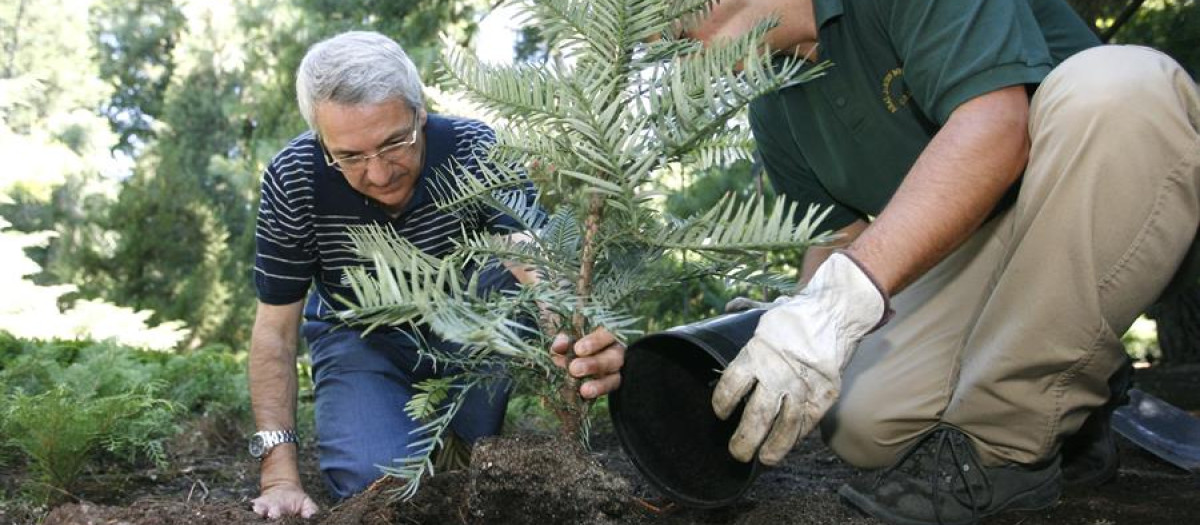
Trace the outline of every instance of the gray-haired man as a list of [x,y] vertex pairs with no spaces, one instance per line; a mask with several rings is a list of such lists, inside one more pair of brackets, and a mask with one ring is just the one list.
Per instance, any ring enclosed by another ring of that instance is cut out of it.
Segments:
[[[318,508],[300,484],[294,433],[297,386],[296,365],[297,334],[302,333],[311,350],[321,471],[331,492],[340,499],[361,491],[380,475],[379,467],[409,454],[410,431],[417,425],[402,411],[416,382],[444,372],[418,360],[413,334],[400,330],[363,332],[328,320],[338,305],[335,295],[353,296],[341,279],[347,266],[362,264],[350,249],[347,227],[366,224],[386,225],[432,256],[442,256],[464,232],[484,231],[516,236],[515,223],[498,214],[449,214],[436,209],[427,188],[434,173],[457,173],[477,168],[476,151],[494,142],[494,131],[479,121],[427,114],[423,104],[422,85],[413,63],[395,41],[373,32],[348,32],[316,44],[308,51],[297,73],[298,107],[311,128],[278,153],[265,172],[257,227],[256,284],[259,302],[251,343],[249,379],[257,432],[251,440],[251,451],[261,459],[261,496],[253,501],[254,512],[272,518],[295,514],[310,517]],[[590,378],[581,385],[581,395],[593,399],[617,387],[625,348],[602,329],[577,341],[571,374]],[[457,435],[469,441],[499,432],[507,397],[505,392],[476,393],[466,399],[452,426]],[[481,274],[482,290],[510,287],[535,278],[534,271],[515,266]],[[568,346],[561,335],[551,350],[562,355]],[[424,329],[420,335],[435,346],[446,344]]]

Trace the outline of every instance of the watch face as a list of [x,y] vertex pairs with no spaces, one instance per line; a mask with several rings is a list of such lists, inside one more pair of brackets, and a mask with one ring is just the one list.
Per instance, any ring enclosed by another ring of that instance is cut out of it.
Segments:
[[265,441],[263,436],[256,434],[251,437],[249,444],[249,452],[252,457],[258,458],[262,456],[264,452]]

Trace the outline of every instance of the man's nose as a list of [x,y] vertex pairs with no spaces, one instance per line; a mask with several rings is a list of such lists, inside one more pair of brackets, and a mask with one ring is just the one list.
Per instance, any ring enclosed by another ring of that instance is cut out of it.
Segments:
[[384,162],[382,158],[376,157],[367,159],[365,176],[372,185],[381,186],[387,185],[390,181],[391,177],[391,173],[389,169],[388,163]]

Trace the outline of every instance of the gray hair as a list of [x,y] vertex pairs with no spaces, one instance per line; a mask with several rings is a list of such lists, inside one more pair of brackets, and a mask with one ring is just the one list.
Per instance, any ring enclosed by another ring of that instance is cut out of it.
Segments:
[[297,71],[296,87],[299,110],[311,129],[316,130],[315,107],[322,101],[348,105],[374,104],[393,99],[403,100],[414,110],[423,109],[423,86],[414,63],[394,40],[375,32],[353,31],[340,34],[309,47]]

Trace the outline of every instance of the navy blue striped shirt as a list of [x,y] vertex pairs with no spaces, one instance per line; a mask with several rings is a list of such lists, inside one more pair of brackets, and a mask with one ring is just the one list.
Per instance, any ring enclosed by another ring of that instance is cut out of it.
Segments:
[[305,319],[321,319],[345,307],[334,295],[353,299],[353,293],[344,280],[344,269],[351,266],[369,266],[371,262],[356,255],[348,235],[348,227],[368,224],[385,225],[428,254],[441,258],[451,250],[464,231],[487,231],[511,234],[517,222],[499,213],[461,212],[450,213],[437,209],[429,190],[439,176],[463,177],[464,171],[479,175],[477,153],[495,142],[494,130],[479,121],[430,114],[424,129],[426,140],[425,162],[411,198],[397,218],[389,217],[382,208],[351,187],[342,174],[327,164],[314,133],[310,131],[300,135],[274,157],[264,173],[256,233],[255,285],[259,301],[275,305],[289,304],[304,299],[312,284],[316,293],[309,294],[304,310]]

